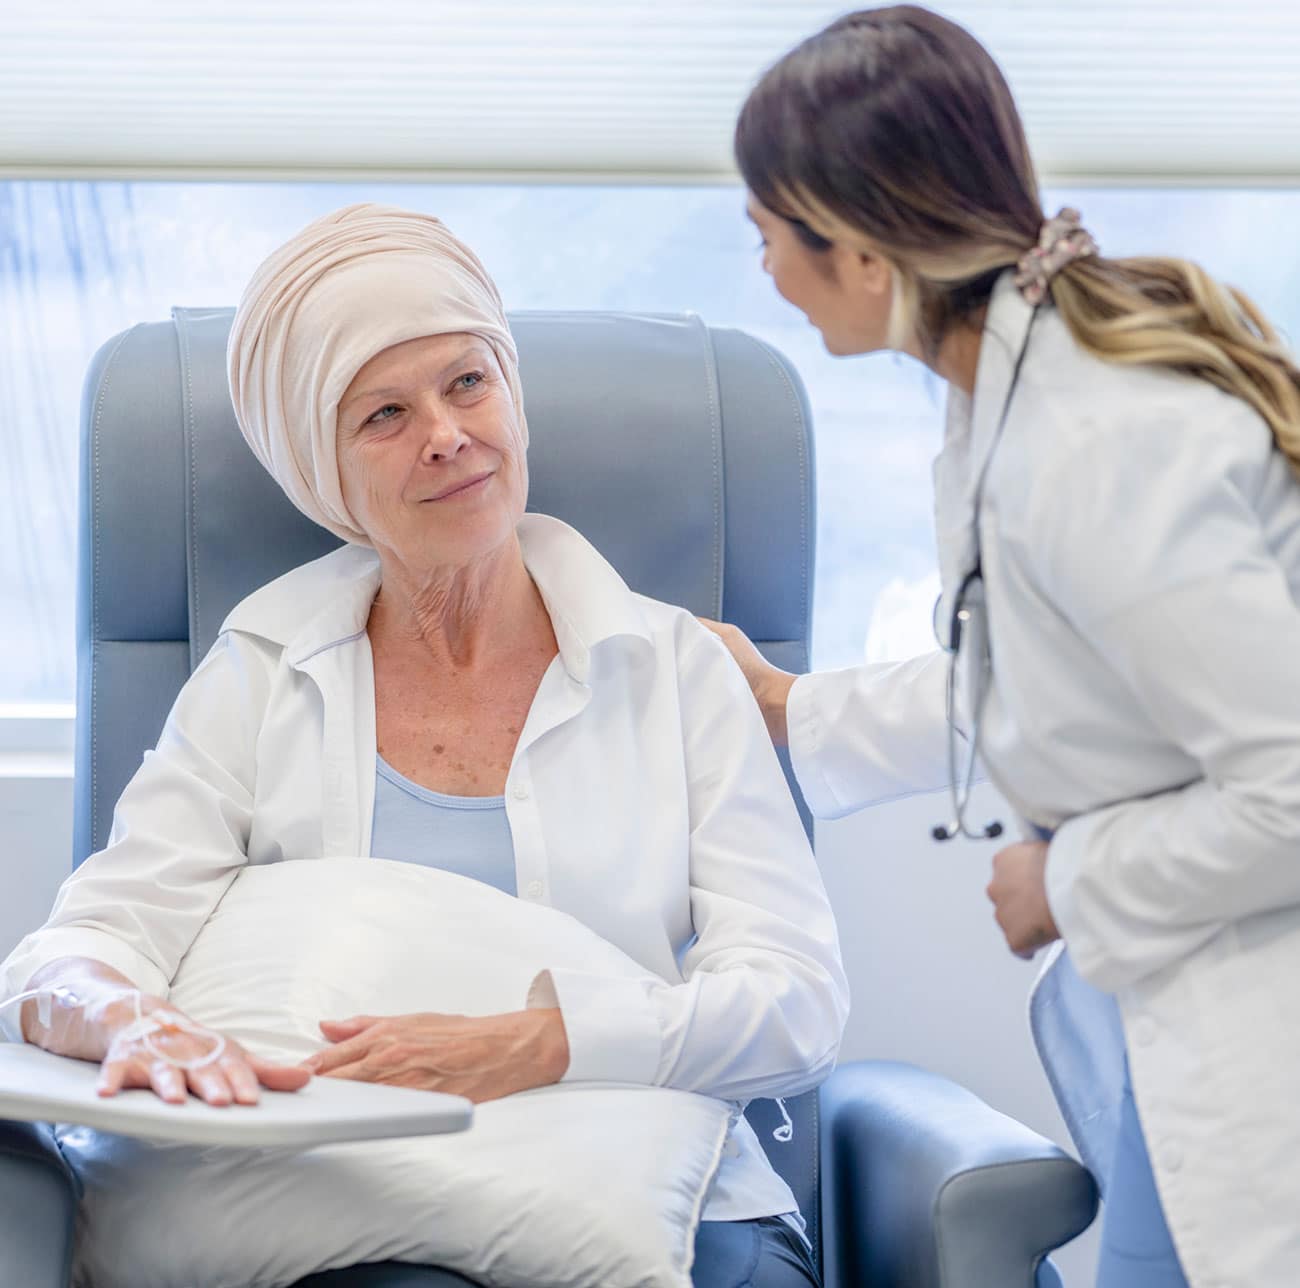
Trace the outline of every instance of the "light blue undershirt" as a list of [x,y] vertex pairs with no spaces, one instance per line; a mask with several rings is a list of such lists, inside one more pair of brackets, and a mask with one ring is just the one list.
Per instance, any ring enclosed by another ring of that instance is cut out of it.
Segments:
[[377,757],[371,852],[374,857],[417,863],[455,873],[489,884],[515,897],[517,891],[513,841],[503,797],[468,797],[445,795],[422,787],[397,772],[381,757]]
[[[407,779],[377,755],[375,803],[372,824],[371,853],[373,857],[417,863],[449,871],[492,885],[513,896],[517,896],[514,848],[503,797],[470,797],[450,796],[431,791]],[[797,1212],[780,1214],[807,1244],[803,1218]]]

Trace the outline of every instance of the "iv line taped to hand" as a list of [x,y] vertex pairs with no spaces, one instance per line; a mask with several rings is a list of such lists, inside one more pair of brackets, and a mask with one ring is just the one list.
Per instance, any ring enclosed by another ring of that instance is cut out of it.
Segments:
[[[147,1015],[142,1012],[140,991],[133,992],[135,1020],[115,1035],[115,1039],[142,1039],[145,1048],[156,1058],[180,1070],[189,1071],[205,1067],[215,1062],[224,1054],[227,1044],[226,1037],[204,1029],[177,1012],[163,1006]],[[31,989],[0,1002],[0,1011],[34,998],[37,1004],[37,1018],[42,1027],[50,1029],[53,1004],[56,1000],[64,1004],[75,1005],[83,1001],[72,989],[62,986]],[[152,1041],[153,1035],[160,1032],[166,1034],[188,1032],[197,1036],[214,1039],[214,1047],[208,1054],[188,1060],[180,1060],[163,1050]]]

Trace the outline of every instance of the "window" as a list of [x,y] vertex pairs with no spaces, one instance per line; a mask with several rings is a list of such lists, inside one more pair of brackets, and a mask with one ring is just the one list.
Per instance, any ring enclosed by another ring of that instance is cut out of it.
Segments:
[[[825,354],[816,331],[778,297],[761,271],[752,227],[742,217],[742,193],[735,187],[4,182],[0,184],[0,574],[0,704],[71,703],[74,693],[75,478],[80,386],[90,356],[106,338],[137,321],[164,318],[173,304],[233,304],[253,268],[267,252],[314,216],[357,199],[401,204],[438,214],[484,258],[510,308],[594,308],[698,312],[711,323],[742,326],[775,344],[797,364],[810,393],[818,435],[819,543],[813,662],[822,668],[927,649],[935,585],[930,464],[941,443],[943,383],[915,363],[888,354],[838,360]],[[1077,204],[1108,254],[1171,253],[1198,259],[1212,271],[1246,289],[1284,332],[1300,334],[1300,258],[1287,249],[1300,218],[1300,191],[1094,189],[1049,192],[1047,205]]]

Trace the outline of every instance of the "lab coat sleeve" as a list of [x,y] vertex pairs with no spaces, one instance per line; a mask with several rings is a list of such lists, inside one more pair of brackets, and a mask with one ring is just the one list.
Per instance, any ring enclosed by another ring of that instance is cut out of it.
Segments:
[[833,1068],[847,1014],[848,994],[833,915],[790,792],[747,684],[722,643],[691,619],[685,619],[679,677],[690,819],[689,894],[695,938],[681,959],[682,983],[613,979],[566,970],[551,971],[530,1004],[559,1003],[571,1049],[567,1081],[614,1080],[666,1086],[734,1099],[798,1093],[819,1083]]
[[875,804],[949,786],[946,703],[947,656],[937,651],[908,661],[870,665],[805,675],[795,681],[786,704],[791,762],[809,808],[818,818],[835,819]]
[[[1152,725],[1199,767],[1199,775],[1173,790],[1111,805],[1066,821],[1051,841],[1047,869],[1048,901],[1079,970],[1094,985],[1112,993],[1180,959],[1234,920],[1300,901],[1300,615],[1283,571],[1269,550],[1250,498],[1255,479],[1154,433],[1158,467],[1146,470],[1133,458],[1110,478],[1104,464],[1080,462],[1073,482],[1084,491],[1082,516],[1047,528],[1049,540],[1043,547],[1052,596],[1128,688]],[[1125,487],[1141,487],[1142,497],[1125,497]]]
[[[23,990],[33,974],[50,961],[67,956],[91,957],[115,968],[145,991],[165,995],[180,960],[246,858],[253,797],[253,746],[267,694],[268,670],[255,645],[222,636],[177,696],[155,750],[149,751],[117,803],[108,845],[90,857],[63,883],[47,923],[22,940],[0,967],[0,988],[7,997]],[[17,1006],[0,1012],[6,1038],[21,1041]]]

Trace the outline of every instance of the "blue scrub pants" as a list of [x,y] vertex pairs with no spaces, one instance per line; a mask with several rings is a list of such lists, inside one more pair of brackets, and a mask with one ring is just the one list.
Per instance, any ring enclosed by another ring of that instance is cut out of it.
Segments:
[[1106,1194],[1096,1288],[1188,1288],[1166,1224],[1132,1090],[1126,1061],[1119,1135]]

